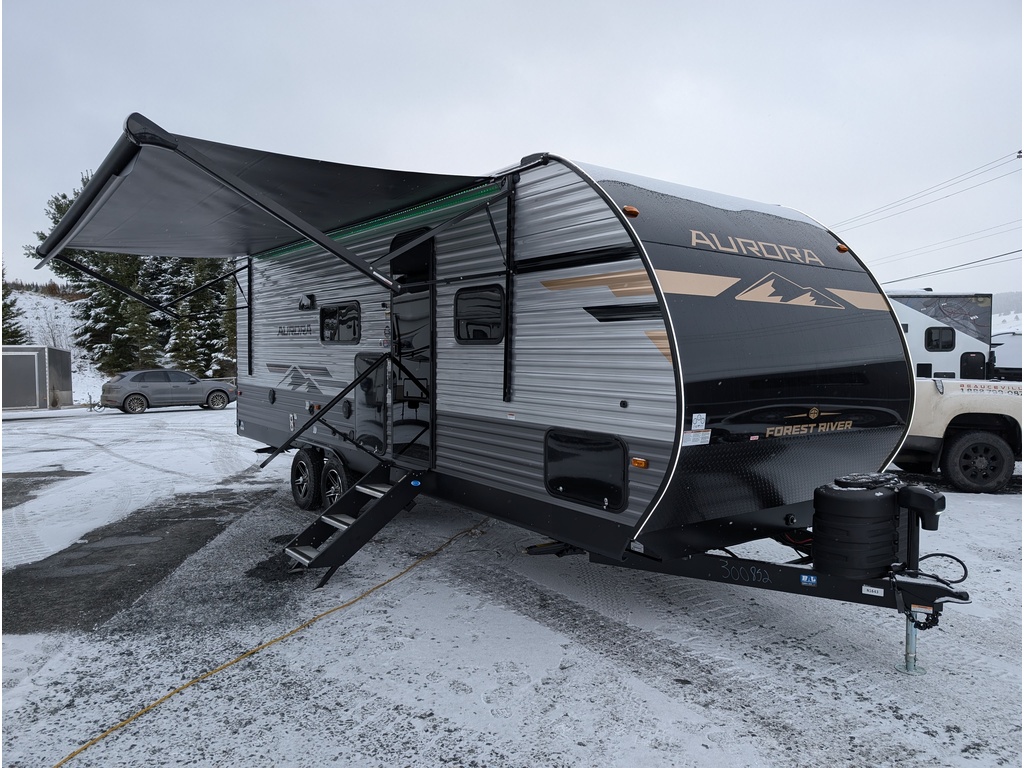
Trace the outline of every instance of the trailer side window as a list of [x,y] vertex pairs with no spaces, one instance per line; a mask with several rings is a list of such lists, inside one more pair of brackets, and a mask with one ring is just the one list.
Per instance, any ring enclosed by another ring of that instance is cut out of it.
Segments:
[[360,307],[358,302],[349,302],[344,304],[320,307],[320,341],[326,343],[359,343],[361,336],[361,330]]
[[611,435],[565,430],[549,430],[545,437],[545,481],[548,492],[554,496],[565,498],[612,512],[622,511],[626,500],[626,447],[622,441]]
[[499,344],[504,337],[505,313],[505,297],[503,289],[499,286],[492,285],[462,289],[456,293],[454,303],[455,335],[458,343],[467,344]]
[[947,327],[932,327],[925,330],[925,347],[927,351],[948,351],[955,349],[955,332],[953,328]]

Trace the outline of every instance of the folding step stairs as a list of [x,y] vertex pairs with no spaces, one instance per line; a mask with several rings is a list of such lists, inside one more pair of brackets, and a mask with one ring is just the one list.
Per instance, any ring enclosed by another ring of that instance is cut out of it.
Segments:
[[294,569],[329,568],[317,587],[323,587],[338,568],[346,562],[388,523],[412,502],[425,488],[426,471],[409,471],[395,483],[390,483],[391,465],[381,463],[353,485],[318,517],[313,523],[286,546],[284,552],[292,560]]

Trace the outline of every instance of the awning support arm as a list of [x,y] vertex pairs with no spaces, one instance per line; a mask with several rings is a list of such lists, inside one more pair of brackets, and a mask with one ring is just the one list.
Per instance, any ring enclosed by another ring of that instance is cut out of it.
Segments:
[[138,301],[153,310],[166,315],[176,320],[180,318],[179,314],[117,282],[110,279],[89,267],[61,254],[56,254],[52,258],[76,269],[94,279]]
[[314,243],[394,294],[402,293],[402,286],[387,277],[368,264],[358,255],[333,240],[323,232],[236,175],[218,167],[216,163],[188,143],[168,133],[151,121],[136,112],[126,122],[126,132],[131,140],[139,145],[148,145],[169,150],[177,154],[220,183],[300,235]]
[[[233,277],[239,273],[249,269],[248,263],[230,272],[223,274],[216,278],[168,302],[168,306],[172,306],[210,287]],[[237,280],[233,281],[237,284]]]
[[[180,319],[181,315],[174,311],[170,307],[211,286],[232,278],[237,286],[238,283],[236,275],[249,269],[248,264],[220,276],[172,300],[164,305],[142,295],[124,285],[105,276],[95,270],[64,255],[58,253],[52,257],[55,261],[59,261],[116,290],[138,301],[153,310],[162,313],[175,320]],[[189,317],[196,317],[200,315],[193,314]],[[234,311],[244,307],[236,307]]]

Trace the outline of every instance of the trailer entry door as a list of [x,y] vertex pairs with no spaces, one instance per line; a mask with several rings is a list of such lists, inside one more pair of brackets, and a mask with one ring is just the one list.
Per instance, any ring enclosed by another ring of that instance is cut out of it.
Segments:
[[[434,269],[434,239],[431,238],[390,261],[392,279],[402,285],[404,292],[391,298],[391,338],[393,353],[398,362],[394,367],[391,418],[393,455],[396,465],[418,469],[433,467],[434,411],[434,306],[435,302]],[[390,249],[394,251],[422,234],[423,229],[395,236]]]

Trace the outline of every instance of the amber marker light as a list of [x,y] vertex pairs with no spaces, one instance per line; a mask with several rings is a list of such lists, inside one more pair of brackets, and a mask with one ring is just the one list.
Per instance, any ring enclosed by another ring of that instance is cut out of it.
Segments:
[[836,248],[838,252],[843,253],[847,253],[850,249],[845,244],[841,243],[839,243]]
[[625,205],[622,209],[625,215],[630,218],[635,218],[639,216],[639,211],[636,207],[629,205]]
[[632,457],[631,460],[631,465],[636,468],[641,469],[649,469],[649,462],[646,458]]

